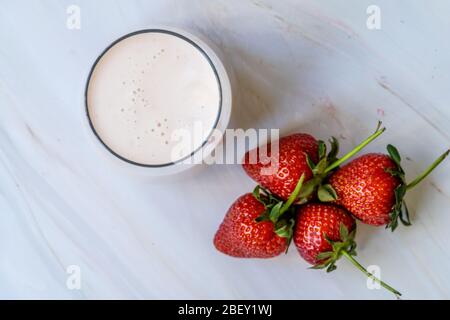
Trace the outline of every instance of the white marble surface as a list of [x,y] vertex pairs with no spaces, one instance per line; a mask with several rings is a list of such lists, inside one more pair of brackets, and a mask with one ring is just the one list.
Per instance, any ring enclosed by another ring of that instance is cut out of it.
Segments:
[[[212,237],[226,210],[235,198],[254,187],[238,165],[214,166],[173,178],[155,181],[111,168],[94,151],[83,129],[82,98],[86,73],[98,53],[117,36],[146,25],[159,23],[185,27],[208,38],[221,48],[236,71],[240,95],[232,115],[231,127],[282,128],[283,132],[306,131],[324,139],[333,134],[341,136],[347,150],[373,129],[377,119],[381,117],[389,131],[367,149],[382,150],[387,143],[395,143],[410,160],[404,163],[411,178],[450,145],[450,32],[450,1],[326,0],[251,0],[51,1],[0,0],[0,298],[230,298],[261,299],[334,298],[391,299],[392,295],[382,290],[367,290],[363,276],[344,260],[332,274],[309,270],[293,248],[287,255],[271,260],[236,260],[220,254],[212,247]],[[367,265],[374,264],[382,266],[382,277],[404,293],[404,298],[450,298],[450,211],[450,165],[449,160],[407,198],[414,215],[414,227],[399,229],[393,234],[384,230],[359,225],[359,260]],[[66,7],[75,3],[81,7],[81,30],[66,29]],[[381,7],[381,30],[368,30],[366,9],[371,3]],[[77,264],[81,269],[81,290],[68,290],[66,267]]]

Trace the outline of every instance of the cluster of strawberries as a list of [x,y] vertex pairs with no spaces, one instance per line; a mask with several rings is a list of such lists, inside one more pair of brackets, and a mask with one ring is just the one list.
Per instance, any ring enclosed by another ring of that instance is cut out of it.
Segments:
[[[372,153],[363,155],[340,167],[345,162],[351,158],[385,131],[380,122],[376,131],[353,150],[341,158],[337,158],[339,148],[337,140],[333,138],[329,141],[331,146],[328,154],[326,144],[310,135],[299,133],[281,138],[278,142],[278,148],[274,148],[270,143],[264,146],[264,154],[257,148],[246,153],[243,163],[244,171],[259,184],[253,191],[238,198],[229,209],[214,238],[214,245],[220,251],[233,257],[250,258],[271,258],[287,251],[292,239],[300,255],[316,269],[325,269],[329,272],[336,269],[335,262],[344,255],[361,271],[397,296],[402,294],[371,274],[355,260],[355,244],[356,223],[355,218],[364,223],[376,226],[384,225],[394,231],[399,222],[410,226],[409,212],[403,199],[408,190],[417,185],[449,154],[450,150],[441,155],[431,166],[410,183],[405,181],[405,173],[401,166],[401,158],[395,146],[388,145],[386,154]],[[270,173],[274,158],[276,162],[276,170]]]

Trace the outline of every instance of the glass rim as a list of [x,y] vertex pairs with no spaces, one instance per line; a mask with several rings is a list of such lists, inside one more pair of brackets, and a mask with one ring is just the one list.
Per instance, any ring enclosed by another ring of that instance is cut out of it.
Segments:
[[[215,129],[217,129],[222,114],[223,104],[223,88],[219,73],[210,55],[202,48],[200,44],[187,36],[176,31],[160,28],[147,28],[128,33],[120,37],[107,46],[98,56],[90,69],[86,82],[84,96],[85,113],[88,120],[89,126],[99,142],[113,155],[123,161],[136,166],[150,168],[161,168],[173,166],[180,164],[193,157],[198,152],[203,149],[212,135]],[[94,125],[89,112],[90,110],[88,101],[89,89],[94,71],[107,52],[108,52],[117,44],[131,37],[146,33],[162,33],[177,37],[187,42],[199,51],[205,57],[212,69],[216,79],[219,91],[219,102],[217,115],[213,125],[210,131],[200,146],[199,146],[189,154],[175,161],[159,164],[147,164],[134,161],[127,158],[119,154],[104,142],[97,131]],[[203,47],[207,45],[202,42]]]

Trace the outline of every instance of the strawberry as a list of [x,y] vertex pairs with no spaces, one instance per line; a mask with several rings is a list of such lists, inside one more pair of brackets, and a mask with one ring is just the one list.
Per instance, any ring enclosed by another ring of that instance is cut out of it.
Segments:
[[274,196],[259,186],[255,188],[252,194],[249,193],[242,196],[235,201],[228,211],[214,238],[214,245],[221,252],[234,257],[259,258],[267,258],[274,257],[287,250],[293,235],[293,229],[295,222],[295,207],[292,205],[298,196],[305,177],[303,173],[293,191],[286,202],[285,202]]
[[[271,143],[267,144],[266,154],[263,153],[261,147],[251,150],[244,155],[243,167],[246,173],[261,186],[267,189],[273,194],[284,200],[288,199],[295,187],[301,175],[305,173],[305,179],[309,180],[313,175],[312,171],[308,165],[307,158],[307,154],[316,163],[318,159],[318,141],[310,135],[301,133],[297,133],[284,137],[277,141],[279,148],[274,149]],[[278,165],[274,171],[269,174],[264,174],[263,169],[270,171],[272,164]],[[253,158],[257,162],[251,161]]]
[[257,200],[253,194],[247,193],[236,200],[229,209],[214,238],[214,244],[217,249],[223,253],[234,257],[251,258],[268,258],[277,256],[286,251],[287,245],[286,239],[276,234],[274,228],[274,223],[271,221],[265,221],[257,222],[256,219],[264,213],[266,209],[263,203]]
[[442,155],[422,174],[408,185],[405,180],[405,173],[401,166],[401,158],[397,149],[393,145],[388,145],[388,155],[373,153],[364,155],[352,161],[335,172],[329,179],[329,183],[337,196],[335,203],[342,206],[363,222],[372,225],[378,226],[385,225],[393,231],[398,225],[398,219],[405,225],[410,225],[409,213],[406,204],[403,199],[406,191],[412,188],[425,178],[449,153],[449,150]]
[[316,193],[318,198],[322,201],[331,201],[336,199],[337,197],[332,188],[328,185],[322,183],[339,165],[358,152],[385,131],[385,127],[380,129],[381,123],[379,123],[376,131],[353,150],[340,159],[336,159],[339,149],[338,141],[333,137],[330,141],[331,149],[328,155],[326,145],[322,140],[317,141],[314,137],[307,134],[299,133],[284,137],[274,143],[277,145],[268,144],[252,150],[245,154],[242,165],[246,173],[254,180],[264,188],[274,195],[282,200],[286,200],[292,193],[301,175],[305,174],[305,183],[299,196],[297,203],[302,204],[314,197]]
[[[326,204],[316,204],[312,203],[304,206],[299,209],[294,234],[294,243],[302,257],[308,262],[312,264],[317,264],[321,262],[317,257],[319,253],[332,251],[332,247],[329,241],[340,241],[340,226],[341,222],[351,233],[356,229],[356,223],[353,217],[344,210],[332,205]],[[327,240],[324,235],[329,238]]]
[[344,207],[356,217],[365,223],[377,226],[388,224],[390,220],[390,213],[395,203],[395,190],[401,183],[401,179],[388,172],[388,170],[396,170],[396,163],[388,156],[384,154],[371,153],[359,157],[340,169],[330,177],[329,183],[334,189],[338,197],[336,203]]
[[355,260],[356,250],[356,244],[354,240],[356,232],[356,224],[353,217],[343,209],[331,204],[315,203],[311,203],[301,207],[298,211],[297,218],[293,237],[294,242],[301,256],[308,262],[314,265],[312,269],[322,269],[326,268],[327,272],[331,272],[337,268],[335,264],[343,255],[354,265],[368,277],[377,282],[382,286],[399,297],[401,293],[371,274],[360,264]]

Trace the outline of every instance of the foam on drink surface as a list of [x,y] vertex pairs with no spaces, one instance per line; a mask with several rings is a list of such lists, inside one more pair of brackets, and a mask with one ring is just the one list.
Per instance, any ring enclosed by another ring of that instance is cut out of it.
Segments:
[[[199,148],[207,138],[216,123],[220,107],[220,86],[212,65],[203,52],[187,40],[171,34],[159,32],[148,32],[134,35],[126,38],[112,46],[99,60],[92,73],[88,88],[87,100],[88,112],[92,126],[101,140],[108,148],[121,157],[133,162],[146,165],[161,165],[180,160]],[[183,148],[175,157],[172,151],[180,141],[176,141],[177,132],[191,135],[190,149]],[[203,129],[198,131],[199,123]]]

